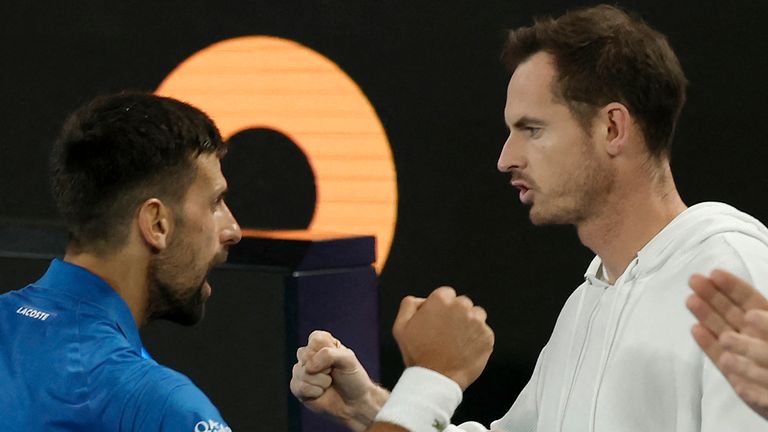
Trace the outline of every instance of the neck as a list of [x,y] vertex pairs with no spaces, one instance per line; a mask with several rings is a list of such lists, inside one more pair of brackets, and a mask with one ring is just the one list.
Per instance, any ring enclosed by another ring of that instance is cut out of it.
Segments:
[[678,215],[687,208],[677,192],[667,161],[653,176],[636,172],[624,177],[630,181],[617,182],[614,192],[597,214],[578,224],[577,229],[581,242],[601,258],[604,275],[609,283],[614,283],[644,246]]
[[138,257],[126,249],[115,253],[107,255],[96,254],[87,252],[68,250],[64,257],[64,261],[84,268],[100,277],[117,292],[129,307],[137,327],[141,327],[145,322],[148,299],[147,280],[147,266],[136,265]]

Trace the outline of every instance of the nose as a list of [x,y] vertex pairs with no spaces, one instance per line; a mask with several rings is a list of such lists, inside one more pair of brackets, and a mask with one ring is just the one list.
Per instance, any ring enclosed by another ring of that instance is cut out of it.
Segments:
[[242,239],[242,231],[234,216],[228,206],[224,205],[224,218],[222,227],[220,231],[220,241],[223,246],[230,246],[236,244]]
[[524,167],[525,163],[520,146],[515,143],[514,136],[514,132],[509,134],[509,135],[503,146],[497,162],[497,169],[501,172],[505,173],[510,172],[514,169],[519,169]]

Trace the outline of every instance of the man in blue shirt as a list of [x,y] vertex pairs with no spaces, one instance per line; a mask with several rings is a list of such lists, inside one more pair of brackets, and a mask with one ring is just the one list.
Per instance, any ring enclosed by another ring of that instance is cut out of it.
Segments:
[[215,125],[203,112],[177,100],[137,92],[98,98],[69,117],[51,156],[54,195],[71,237],[63,260],[54,260],[43,277],[26,288],[0,296],[0,417],[15,430],[46,431],[230,431],[217,409],[188,378],[143,356],[138,328],[154,319],[167,319],[191,326],[202,318],[206,299],[212,294],[206,277],[213,266],[225,262],[228,247],[240,241],[240,228],[224,201],[227,185],[219,165],[227,149]]

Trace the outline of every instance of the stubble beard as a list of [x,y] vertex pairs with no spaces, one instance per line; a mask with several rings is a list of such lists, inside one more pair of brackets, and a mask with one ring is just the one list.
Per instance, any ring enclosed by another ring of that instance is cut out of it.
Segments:
[[549,225],[580,225],[601,211],[606,204],[609,196],[613,190],[616,174],[613,167],[601,161],[595,153],[590,142],[586,140],[580,144],[584,150],[581,156],[581,160],[572,167],[570,173],[566,173],[562,176],[565,180],[554,190],[548,192],[549,198],[545,197],[538,202],[534,201],[529,214],[531,222],[536,226]]
[[206,268],[199,269],[200,265],[195,263],[196,253],[193,247],[182,240],[183,235],[177,235],[166,250],[158,254],[150,263],[148,275],[149,296],[147,317],[148,321],[162,319],[188,326],[194,325],[201,321],[205,313],[205,300],[203,293],[203,287],[212,268],[219,260],[218,254]]

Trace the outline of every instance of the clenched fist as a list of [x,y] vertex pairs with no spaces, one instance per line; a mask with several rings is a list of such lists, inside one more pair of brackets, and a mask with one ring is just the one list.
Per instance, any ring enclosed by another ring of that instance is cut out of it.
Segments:
[[294,366],[290,387],[293,394],[311,410],[331,416],[356,431],[362,431],[368,428],[376,414],[388,397],[389,393],[371,381],[367,373],[356,357],[353,351],[343,345],[329,333],[324,331],[314,331],[309,337],[307,345],[297,350],[297,362]]
[[409,296],[403,299],[393,327],[393,333],[401,352],[406,366],[420,366],[434,370],[452,379],[464,390],[477,379],[485,367],[493,348],[495,334],[485,322],[487,316],[485,310],[476,305],[466,296],[457,296],[451,287],[440,287],[432,292],[426,300]]

